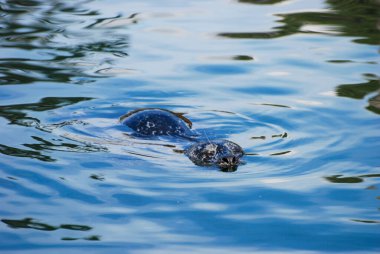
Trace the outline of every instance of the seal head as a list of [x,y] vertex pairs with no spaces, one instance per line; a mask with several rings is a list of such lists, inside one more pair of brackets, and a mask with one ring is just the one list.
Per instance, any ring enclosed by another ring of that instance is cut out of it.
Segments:
[[217,140],[213,141],[198,142],[189,147],[185,152],[185,153],[193,163],[199,166],[215,166],[219,167],[221,171],[228,172],[232,172],[236,171],[239,164],[241,164],[241,157],[243,157],[244,153],[243,149],[237,144],[233,142],[226,140]]
[[120,122],[125,125],[132,129],[135,133],[141,136],[175,136],[189,138],[196,136],[191,129],[191,121],[180,114],[175,113],[168,110],[152,108],[146,108],[132,111],[120,117]]

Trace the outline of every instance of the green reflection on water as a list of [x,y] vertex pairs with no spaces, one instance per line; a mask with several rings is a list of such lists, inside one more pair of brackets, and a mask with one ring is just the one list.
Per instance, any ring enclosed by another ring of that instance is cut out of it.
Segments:
[[368,81],[363,83],[351,84],[343,84],[337,87],[336,91],[338,96],[347,97],[355,99],[362,99],[369,94],[375,92],[380,89],[380,84],[378,80],[370,80]]
[[[58,226],[54,226],[46,223],[39,222],[32,218],[25,218],[23,219],[18,220],[10,219],[1,219],[1,221],[9,227],[15,229],[31,229],[43,231],[55,231],[61,229],[76,231],[88,231],[92,230],[92,227],[86,225],[70,224],[62,224]],[[100,241],[100,236],[96,235],[89,235],[91,236],[83,237],[62,237],[61,240],[70,241],[75,240],[79,240]]]
[[[105,36],[106,30],[77,27],[77,25],[86,22],[88,16],[99,15],[97,11],[88,10],[82,6],[86,1],[77,1],[73,4],[67,1],[8,1],[0,4],[0,15],[1,19],[0,34],[0,52],[12,52],[11,56],[0,57],[0,85],[28,84],[40,81],[47,81],[65,83],[84,83],[93,82],[93,78],[102,76],[93,72],[88,74],[88,66],[96,67],[99,63],[93,59],[95,53],[104,54],[110,57],[109,62],[114,58],[127,57],[128,38],[126,34],[114,34],[110,36]],[[83,79],[78,81],[78,77]]]
[[70,224],[63,224],[59,226],[53,226],[48,224],[35,221],[33,218],[23,218],[25,219],[17,220],[5,219],[1,219],[1,221],[10,227],[15,229],[20,228],[27,228],[46,231],[52,231],[60,229],[74,230],[77,231],[88,231],[92,229],[92,227],[84,225]]
[[[0,117],[3,117],[9,120],[11,124],[27,125],[28,120],[33,120],[38,121],[38,120],[28,115],[27,111],[46,111],[55,109],[67,106],[84,101],[94,99],[89,97],[46,97],[35,103],[18,104],[12,105],[0,106]],[[22,120],[26,120],[26,122],[20,121]]]
[[[334,32],[338,32],[342,36],[357,37],[354,42],[374,45],[378,45],[380,38],[380,34],[377,28],[378,17],[380,16],[380,9],[379,2],[374,0],[352,1],[338,1],[330,0],[325,2],[327,3],[331,12],[304,12],[284,14],[276,14],[283,19],[278,22],[283,23],[283,26],[275,27],[274,31],[266,32],[233,32],[219,33],[219,36],[240,39],[271,39],[291,35],[298,33],[324,33],[324,31],[313,31],[303,30],[304,25],[315,25],[328,26]],[[238,2],[267,3],[278,2],[280,1],[240,1]]]
[[[362,99],[369,95],[369,94],[374,93],[380,90],[380,83],[376,76],[375,78],[377,79],[368,80],[367,82],[354,84],[344,84],[340,85],[336,88],[336,92],[338,96],[351,98],[354,99]],[[369,105],[365,108],[373,113],[380,114],[380,93],[378,92],[375,96],[370,98],[368,101]]]
[[336,175],[325,177],[326,180],[333,183],[358,183],[363,182],[365,178],[379,178],[380,176],[380,174],[367,174],[369,175],[352,176],[346,177],[342,175]]
[[[32,127],[45,131],[49,131],[53,128],[57,128],[66,125],[71,124],[66,122],[49,126],[45,126],[39,122],[40,120],[30,115],[30,111],[33,112],[47,111],[67,106],[84,101],[93,99],[89,97],[46,97],[35,103],[18,104],[12,105],[0,106],[0,116],[10,121],[10,124]],[[32,158],[47,162],[52,162],[56,160],[47,155],[43,155],[42,152],[48,150],[71,150],[88,152],[89,151],[98,151],[102,148],[94,148],[88,145],[80,146],[75,144],[71,144],[67,142],[63,143],[55,144],[42,138],[33,136],[32,138],[38,142],[34,144],[23,144],[23,146],[33,149],[30,150],[8,146],[9,145],[0,144],[0,153],[11,156]]]

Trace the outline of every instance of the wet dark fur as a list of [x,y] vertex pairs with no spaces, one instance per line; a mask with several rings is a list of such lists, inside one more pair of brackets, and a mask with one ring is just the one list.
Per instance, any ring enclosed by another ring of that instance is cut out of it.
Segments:
[[144,136],[175,136],[185,138],[196,142],[187,149],[186,149],[185,153],[194,164],[201,166],[217,166],[223,171],[235,171],[241,162],[240,160],[244,153],[243,149],[237,144],[227,140],[213,140],[201,141],[195,132],[191,131],[191,121],[183,116],[167,110],[159,109],[140,109],[128,113],[120,118],[120,122],[133,130],[136,134]]
[[196,134],[190,129],[192,125],[188,123],[188,119],[184,120],[184,117],[180,117],[171,111],[159,109],[144,109],[131,112],[121,117],[120,120],[122,124],[127,126],[137,133],[141,135],[148,136],[171,136],[188,137],[192,137]]
[[224,171],[235,171],[240,163],[240,159],[244,154],[243,149],[237,144],[227,140],[214,140],[212,141],[198,142],[194,144],[185,151],[185,153],[190,159],[194,164],[201,166],[208,166],[217,165]]

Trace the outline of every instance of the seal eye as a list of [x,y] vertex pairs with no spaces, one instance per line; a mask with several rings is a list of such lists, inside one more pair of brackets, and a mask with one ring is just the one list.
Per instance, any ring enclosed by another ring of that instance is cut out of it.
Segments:
[[222,157],[222,162],[227,163],[228,165],[229,161],[225,156],[223,159]]
[[236,157],[232,157],[232,162],[235,164],[237,162],[237,158]]

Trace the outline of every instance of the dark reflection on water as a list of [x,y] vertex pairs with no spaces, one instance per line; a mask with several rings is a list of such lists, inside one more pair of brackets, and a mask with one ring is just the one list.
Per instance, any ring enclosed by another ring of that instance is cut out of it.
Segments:
[[347,97],[355,99],[362,99],[368,95],[375,92],[380,89],[380,84],[379,80],[368,80],[368,81],[364,83],[352,84],[343,84],[337,87],[336,91],[338,96]]
[[[88,10],[82,6],[89,1],[84,1],[72,3],[65,1],[5,1],[1,6],[0,13],[2,17],[0,33],[1,48],[2,56],[0,60],[0,85],[19,84],[27,84],[39,81],[82,83],[92,82],[95,76],[95,70],[91,72],[85,71],[89,66],[98,67],[112,61],[116,58],[127,56],[126,49],[128,45],[128,36],[115,33],[111,36],[106,36],[106,31],[101,37],[98,31],[97,36],[89,34],[78,33],[72,28],[87,21],[87,17],[96,16],[99,12]],[[111,56],[106,62],[102,63],[94,57],[96,53]]]
[[380,114],[380,92],[379,94],[380,86],[380,82],[379,77],[375,76],[376,75],[366,74],[367,82],[363,83],[355,84],[344,84],[340,85],[336,88],[336,92],[338,96],[348,97],[354,99],[363,99],[369,95],[377,92],[377,95],[368,99],[368,103],[369,105],[365,108],[377,114]]
[[104,179],[106,178],[102,175],[93,174],[89,177],[95,180],[102,181],[106,180]]
[[68,237],[62,237],[61,240],[66,241],[82,240],[95,241],[100,241],[101,239],[101,237],[97,235],[92,235],[92,236],[80,238]]
[[56,160],[50,157],[51,156],[44,155],[40,152],[39,152],[32,150],[28,150],[19,148],[11,147],[1,144],[0,145],[0,153],[11,156],[20,157],[32,158],[37,159],[42,161],[51,162],[55,161]]
[[33,219],[29,218],[27,218],[20,220],[16,220],[2,219],[1,221],[9,226],[9,227],[14,228],[29,228],[38,230],[49,231],[57,230],[59,227],[52,226],[44,223],[34,222]]
[[380,223],[380,221],[370,220],[364,220],[356,219],[352,219],[352,221],[364,223],[370,223],[371,224],[376,223]]
[[60,142],[56,143],[50,142],[52,141],[44,140],[43,138],[33,136],[31,137],[39,143],[28,144],[24,144],[24,146],[31,148],[34,150],[41,151],[46,151],[53,150],[62,151],[83,152],[95,152],[106,151],[108,150],[104,148],[99,146],[90,145],[86,145],[86,144],[82,145],[74,144],[59,140]]
[[[8,120],[10,124],[36,128],[43,131],[49,132],[54,129],[67,125],[78,123],[78,121],[64,122],[56,124],[46,125],[40,122],[40,120],[30,115],[30,113],[36,112],[47,111],[63,107],[92,99],[87,97],[66,97],[62,98],[56,97],[50,97],[46,98],[42,98],[40,102],[34,103],[0,106],[0,116]],[[45,151],[52,150],[74,151],[79,152],[85,152],[100,151],[105,150],[98,146],[72,144],[61,140],[55,140],[54,143],[36,135],[31,138],[39,143],[23,144],[24,147],[31,148],[31,150],[8,146],[4,144],[0,144],[0,153],[11,156],[32,158],[48,162],[53,162],[56,160],[48,155],[44,155]]]
[[[93,228],[92,227],[84,225],[68,224],[62,224],[58,226],[55,226],[44,223],[39,222],[32,218],[25,218],[21,220],[2,219],[0,220],[10,228],[19,229],[23,228],[26,229],[31,229],[45,231],[53,231],[61,229],[77,231],[89,231]],[[100,236],[94,235],[90,236],[78,238],[72,237],[62,237],[61,240],[71,241],[76,240],[81,240],[98,241],[100,240]]]
[[[354,42],[374,45],[378,45],[380,41],[380,34],[378,25],[380,14],[380,2],[375,0],[351,1],[341,1],[331,0],[326,2],[329,6],[330,12],[306,12],[283,14],[277,14],[281,18],[280,22],[285,24],[275,28],[274,31],[266,32],[241,32],[219,33],[218,35],[224,37],[240,39],[271,39],[301,33],[330,33],[334,35],[354,37]],[[337,87],[337,95],[344,96],[357,99],[362,98],[368,94],[379,90],[379,79],[375,76],[376,80],[371,80],[366,83],[347,85],[341,85]],[[369,105],[367,109],[375,113],[380,114],[380,103],[377,95],[369,100]],[[238,2],[246,3],[261,4],[274,4],[281,1],[265,1],[246,0]],[[350,60],[333,60],[328,62],[343,63],[349,63]],[[329,26],[329,28],[323,28],[323,26]]]
[[54,226],[47,224],[38,222],[31,218],[24,218],[26,219],[19,220],[1,219],[1,221],[9,226],[9,227],[14,228],[27,228],[46,231],[53,231],[59,229],[77,230],[80,231],[88,231],[92,229],[91,227],[84,225],[67,224],[63,224],[59,226]]
[[[378,78],[376,77],[371,77],[376,79],[371,79],[364,83],[352,84],[345,84],[339,85],[336,89],[337,94],[338,96],[347,97],[355,99],[362,99],[371,94],[380,90],[380,82]],[[365,108],[377,114],[380,114],[380,94],[378,93],[377,95],[368,99],[369,106]]]
[[337,175],[326,177],[324,178],[327,180],[333,183],[358,183],[363,182],[365,178],[367,178],[380,177],[380,174],[372,174],[368,175],[365,175],[349,177],[345,177],[341,175]]
[[[380,40],[380,34],[377,26],[380,13],[380,4],[377,0],[350,1],[328,0],[327,3],[331,12],[304,12],[284,14],[276,14],[282,19],[279,21],[285,25],[275,27],[274,31],[266,32],[229,32],[219,33],[219,36],[240,39],[271,39],[290,35],[298,33],[325,33],[326,31],[321,30],[316,26],[329,26],[332,34],[337,33],[341,36],[357,37],[354,41],[358,43],[363,43],[367,44],[378,45]],[[238,2],[266,3],[279,2],[281,1],[240,1]]]
[[30,126],[28,125],[33,124],[29,122],[37,122],[38,124],[39,120],[29,116],[27,111],[47,111],[70,105],[84,101],[90,100],[93,98],[85,97],[50,97],[46,98],[42,98],[39,102],[35,103],[19,104],[12,105],[0,106],[0,116],[5,118],[9,120],[11,124],[16,124]]

